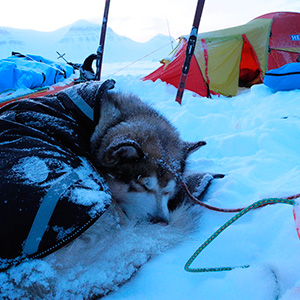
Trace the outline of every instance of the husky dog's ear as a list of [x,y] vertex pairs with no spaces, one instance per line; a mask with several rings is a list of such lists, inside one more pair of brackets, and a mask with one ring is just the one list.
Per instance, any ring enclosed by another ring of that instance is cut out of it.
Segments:
[[104,154],[104,158],[103,161],[104,165],[108,166],[112,166],[128,161],[136,160],[145,157],[145,155],[140,146],[134,141],[122,141],[118,143],[113,143],[109,146],[107,148]]
[[185,158],[186,158],[192,153],[196,151],[201,147],[207,144],[206,143],[205,141],[198,141],[196,142],[185,142],[184,144],[184,148]]
[[112,79],[109,79],[107,80],[101,84],[102,85],[98,88],[94,106],[94,121],[95,125],[97,125],[99,121],[100,117],[100,104],[102,100],[104,95],[110,90],[114,88],[116,82]]

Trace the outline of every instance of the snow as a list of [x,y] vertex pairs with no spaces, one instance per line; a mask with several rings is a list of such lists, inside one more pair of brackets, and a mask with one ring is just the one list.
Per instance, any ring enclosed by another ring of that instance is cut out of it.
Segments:
[[[74,170],[79,179],[84,183],[85,188],[80,187],[72,189],[69,201],[78,204],[92,207],[89,211],[89,215],[93,218],[98,214],[104,211],[106,206],[110,203],[111,199],[110,195],[106,190],[102,191],[99,191],[99,186],[105,186],[103,178],[94,170],[86,159],[82,157],[81,160],[83,165]],[[65,166],[66,170],[68,168]]]
[[[103,300],[151,300],[155,299],[174,300],[192,299],[219,300],[254,300],[261,299],[300,300],[300,243],[297,233],[291,205],[278,204],[252,211],[232,225],[207,247],[193,263],[191,267],[229,267],[250,265],[250,268],[237,268],[228,272],[206,273],[188,273],[182,268],[194,252],[205,240],[234,215],[215,212],[196,207],[192,209],[183,208],[172,215],[172,221],[169,226],[123,223],[122,217],[113,210],[108,212],[85,233],[68,246],[43,259],[26,262],[0,275],[0,295],[12,299],[85,299],[97,294],[103,295],[111,291]],[[184,140],[190,141],[205,140],[207,145],[191,155],[188,165],[189,170],[225,174],[224,178],[214,180],[205,197],[208,204],[225,208],[234,208],[247,206],[260,199],[272,197],[284,197],[299,193],[300,173],[300,90],[276,92],[261,84],[242,91],[235,97],[230,98],[214,96],[210,99],[200,97],[189,91],[185,91],[182,106],[175,102],[176,89],[162,82],[140,81],[142,76],[152,71],[153,62],[142,61],[114,75],[117,90],[135,94],[166,116],[175,126]],[[46,176],[47,169],[37,161],[31,161],[42,172],[38,175],[30,173],[29,169],[23,168],[22,173],[30,181],[38,182]],[[104,64],[103,79],[110,77],[120,67],[127,65],[117,64]],[[300,215],[298,205],[296,209],[298,220]]]
[[25,183],[30,184],[35,184],[40,183],[46,180],[50,172],[48,167],[44,160],[43,160],[38,157],[33,156],[31,157],[25,157],[21,159],[18,165],[14,166],[13,170],[14,174],[14,176],[18,176],[21,177],[20,179],[25,181]]
[[[140,81],[128,76],[119,76],[117,81],[116,89],[136,94],[166,116],[178,129],[182,137],[187,141],[205,140],[208,144],[193,154],[188,165],[189,169],[225,174],[225,178],[215,180],[209,190],[206,199],[209,204],[226,208],[244,207],[260,199],[272,197],[284,197],[299,193],[300,167],[299,140],[300,118],[300,90],[275,93],[264,85],[253,86],[250,90],[241,91],[239,95],[233,98],[217,97],[210,99],[198,97],[189,91],[185,91],[182,107],[175,102],[176,89],[162,82]],[[144,265],[130,281],[104,299],[112,300],[129,299],[250,299],[278,299],[291,300],[300,299],[300,242],[298,238],[292,212],[293,208],[289,205],[277,204],[251,212],[231,226],[206,249],[195,261],[191,267],[226,267],[250,265],[247,269],[238,268],[229,272],[196,274],[184,272],[183,268],[188,259],[201,244],[233,215],[208,211],[203,212],[200,226],[190,235],[189,239],[157,256]]]

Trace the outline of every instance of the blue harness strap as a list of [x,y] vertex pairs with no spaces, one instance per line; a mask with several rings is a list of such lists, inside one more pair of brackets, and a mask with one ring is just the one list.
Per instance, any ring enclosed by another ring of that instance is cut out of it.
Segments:
[[30,255],[37,252],[40,243],[47,229],[49,222],[57,204],[60,198],[64,191],[68,189],[71,185],[79,179],[78,174],[74,172],[70,173],[71,174],[61,176],[49,189],[42,201],[31,228],[25,243],[23,247],[23,254]]
[[94,112],[93,110],[79,94],[76,89],[72,88],[68,88],[70,89],[66,89],[64,92],[69,98],[84,114],[87,117],[92,121],[94,121]]
[[112,79],[108,79],[101,84],[97,84],[96,82],[90,82],[91,85],[97,86],[97,90],[94,95],[94,102],[91,107],[82,96],[78,93],[78,89],[73,87],[67,89],[60,93],[66,95],[71,106],[71,107],[75,107],[77,111],[81,112],[89,121],[85,120],[85,122],[88,122],[90,126],[94,126],[98,124],[100,116],[100,103],[104,94],[109,90],[114,88],[116,82]]

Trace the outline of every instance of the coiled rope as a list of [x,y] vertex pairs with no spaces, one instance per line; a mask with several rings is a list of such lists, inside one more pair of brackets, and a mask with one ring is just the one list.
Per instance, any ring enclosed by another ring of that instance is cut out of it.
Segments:
[[230,267],[203,268],[191,268],[190,266],[202,251],[215,239],[227,228],[236,221],[250,211],[267,205],[280,203],[283,204],[295,205],[295,199],[299,198],[300,194],[295,195],[285,198],[269,198],[260,200],[244,208],[234,209],[222,209],[211,206],[204,203],[193,196],[190,192],[185,184],[183,183],[185,189],[189,197],[198,204],[215,211],[224,212],[239,212],[222,226],[205,241],[194,253],[189,259],[185,265],[184,268],[185,271],[195,273],[227,271],[232,270],[236,268],[248,268],[249,265]]

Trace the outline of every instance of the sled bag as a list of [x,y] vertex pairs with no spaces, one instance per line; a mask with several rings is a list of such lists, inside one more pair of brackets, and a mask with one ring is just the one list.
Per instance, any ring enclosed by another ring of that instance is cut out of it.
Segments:
[[264,82],[264,84],[275,91],[287,91],[295,89],[300,89],[300,63],[295,62],[297,63],[290,63],[283,66],[277,69],[272,69],[265,73]]

